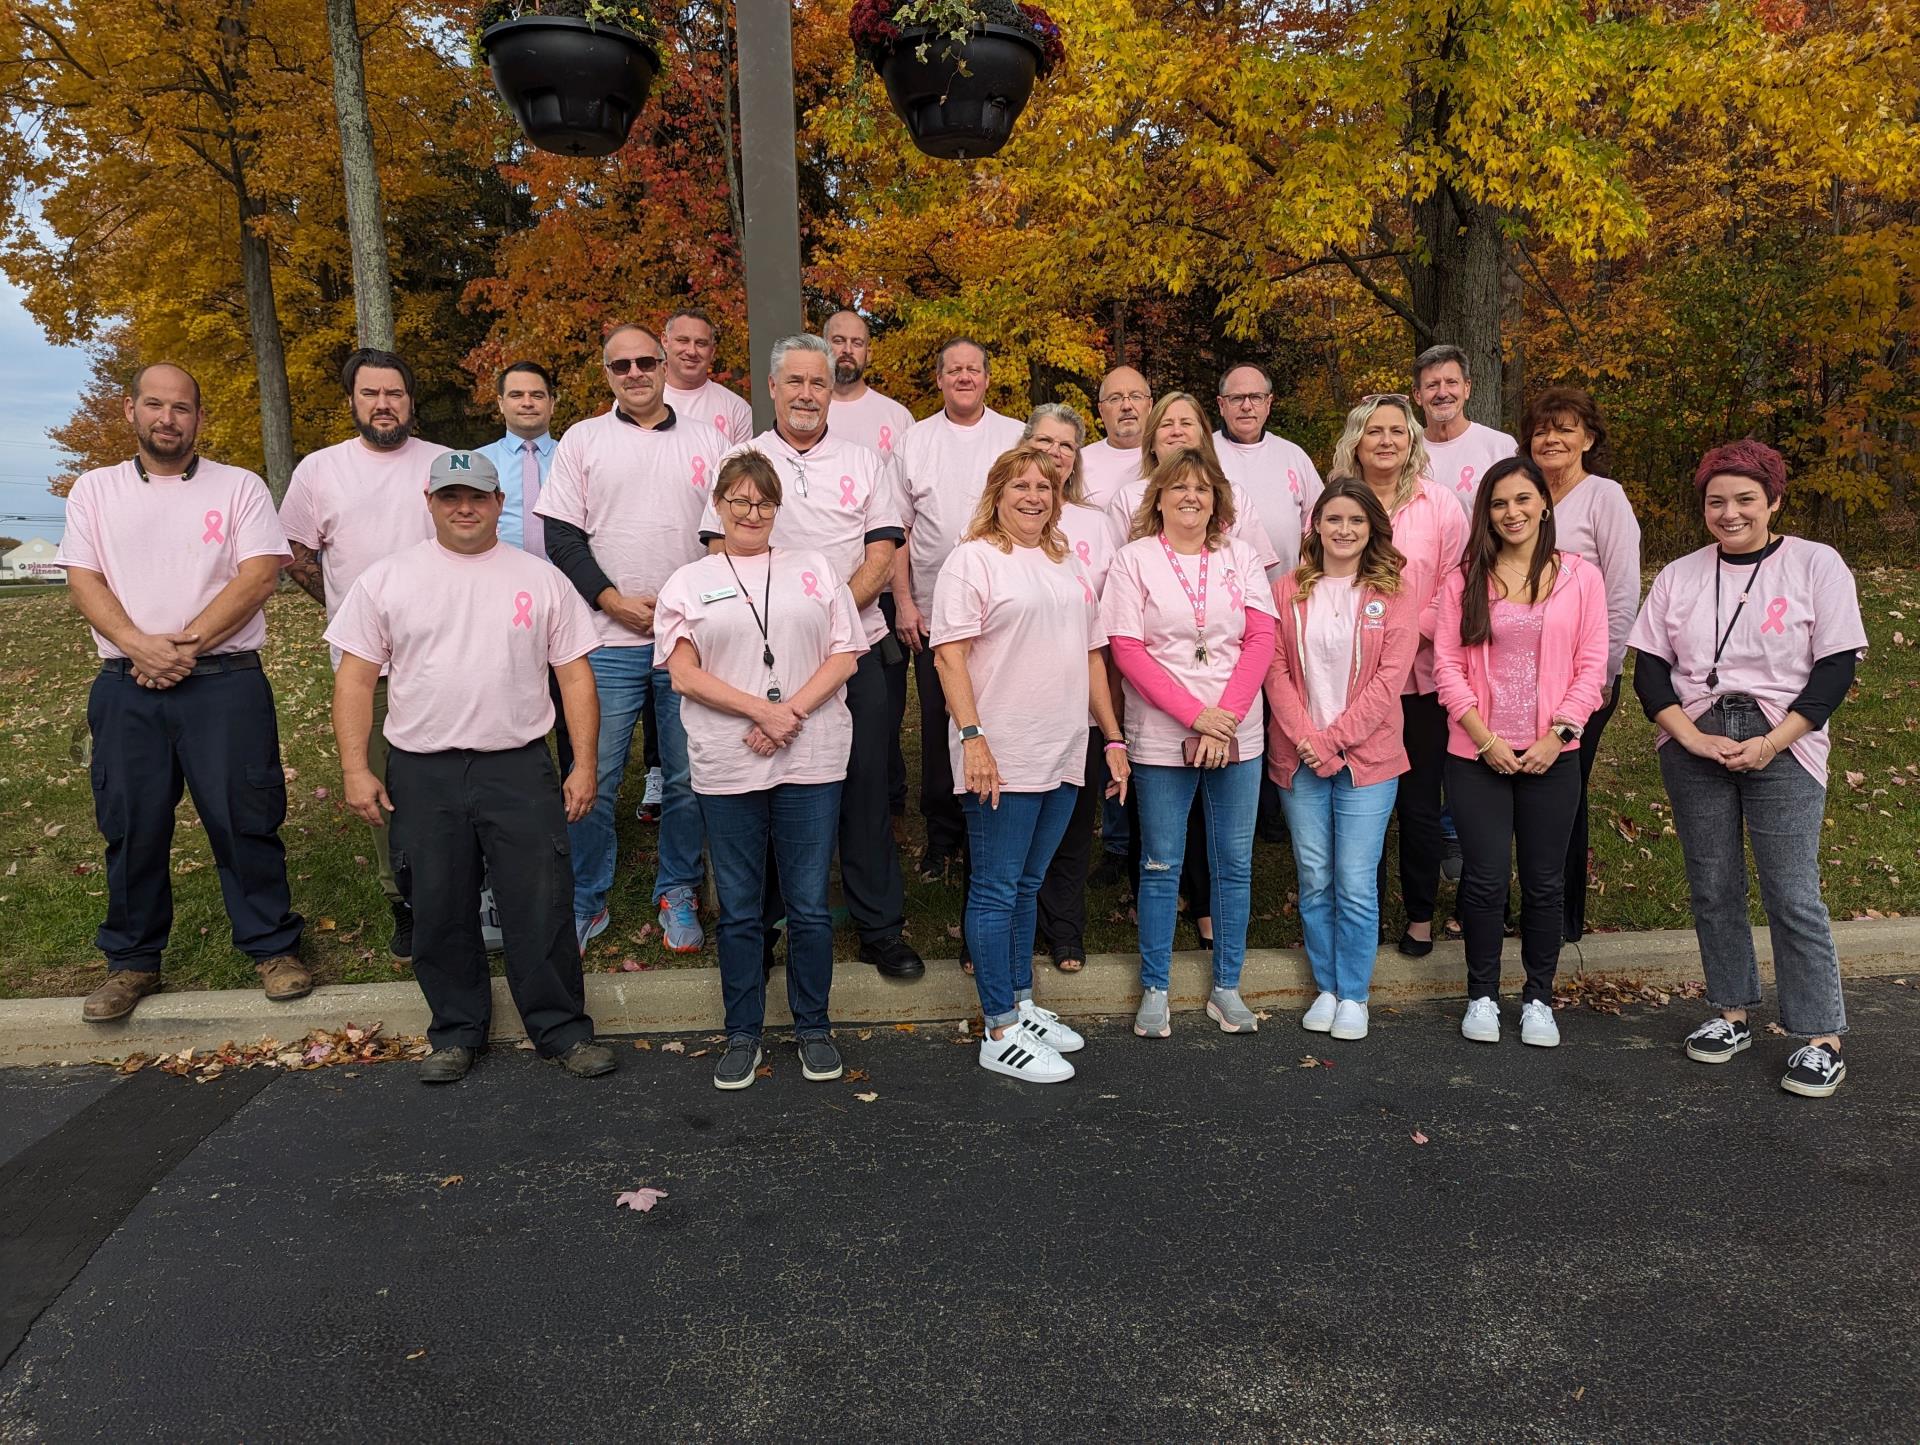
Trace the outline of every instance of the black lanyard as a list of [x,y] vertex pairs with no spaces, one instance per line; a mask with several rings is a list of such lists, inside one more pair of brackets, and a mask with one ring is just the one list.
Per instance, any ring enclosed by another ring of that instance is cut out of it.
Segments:
[[[767,554],[768,575],[763,597],[764,619],[761,609],[754,606],[749,592],[741,581],[729,555],[723,552],[742,598],[748,606],[763,640],[763,662],[771,674],[775,664],[775,657],[771,650],[769,634],[771,578],[773,566],[773,553],[770,547]],[[783,699],[777,679],[771,679],[766,694],[769,701],[777,703]]]
[[1716,547],[1715,568],[1715,633],[1718,639],[1706,680],[1709,690],[1717,689],[1719,682],[1717,665],[1742,612],[1772,545],[1770,542],[1753,566],[1748,582],[1742,591],[1732,617],[1728,622],[1724,633],[1720,629],[1721,595],[1721,557]]

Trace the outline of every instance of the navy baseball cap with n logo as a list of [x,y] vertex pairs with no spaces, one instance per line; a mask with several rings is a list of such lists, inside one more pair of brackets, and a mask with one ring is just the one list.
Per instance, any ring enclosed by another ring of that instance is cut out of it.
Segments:
[[467,487],[477,491],[490,493],[499,491],[498,472],[492,461],[481,452],[451,451],[438,456],[432,461],[427,489],[429,493],[455,486]]

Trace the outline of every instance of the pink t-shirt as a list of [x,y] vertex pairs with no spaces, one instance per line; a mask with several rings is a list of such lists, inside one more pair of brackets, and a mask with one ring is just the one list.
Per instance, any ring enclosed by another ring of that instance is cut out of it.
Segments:
[[[664,669],[681,640],[694,646],[701,669],[721,681],[759,698],[775,683],[790,702],[832,654],[867,652],[851,592],[833,574],[827,558],[817,551],[775,548],[756,556],[708,555],[678,570],[661,590],[656,611],[656,667]],[[843,686],[809,715],[797,739],[768,758],[754,753],[744,741],[752,725],[745,719],[683,697],[681,704],[694,791],[708,795],[740,795],[782,785],[831,783],[846,776],[853,732]],[[752,609],[768,627],[764,640]],[[774,654],[772,670],[763,662],[766,649]]]
[[[1208,659],[1197,661],[1194,608],[1156,535],[1128,543],[1114,558],[1101,601],[1101,623],[1106,636],[1136,638],[1176,681],[1203,704],[1219,705],[1239,659],[1247,608],[1278,616],[1261,559],[1246,541],[1229,536],[1220,550],[1209,555],[1204,636]],[[1151,705],[1125,680],[1126,730],[1132,762],[1160,766],[1184,766],[1183,742],[1192,733],[1176,719]],[[1257,697],[1246,713],[1236,734],[1242,761],[1259,757],[1263,744],[1263,710]],[[1198,591],[1200,557],[1180,557],[1189,586]]]
[[1267,539],[1280,567],[1290,572],[1298,565],[1302,537],[1313,507],[1323,489],[1322,479],[1307,453],[1294,443],[1273,433],[1266,433],[1254,444],[1241,444],[1223,432],[1216,432],[1213,440],[1223,470],[1239,492],[1252,500],[1264,525]]
[[884,456],[894,456],[915,420],[907,408],[869,386],[858,399],[848,401],[835,398],[829,405],[829,425],[834,435],[880,452]]
[[1322,577],[1316,582],[1307,600],[1305,625],[1300,640],[1304,669],[1306,702],[1314,729],[1325,730],[1345,711],[1356,661],[1355,642],[1359,594],[1356,577]]
[[[136,627],[149,634],[180,633],[234,579],[242,562],[261,555],[290,560],[288,544],[264,483],[253,472],[201,458],[192,478],[155,476],[143,483],[132,459],[82,474],[66,502],[66,527],[55,561],[60,565],[99,573]],[[257,612],[209,654],[258,650],[267,640],[264,612]],[[123,658],[125,653],[96,631],[93,635],[100,658]]]
[[676,425],[688,428],[685,435],[694,441],[709,463],[716,463],[730,450],[752,434],[753,418],[750,404],[732,391],[709,379],[698,390],[686,391],[670,386],[663,386],[663,398],[676,414]]
[[1446,493],[1429,479],[1418,479],[1413,497],[1390,519],[1394,546],[1406,560],[1402,570],[1403,588],[1413,601],[1421,638],[1403,694],[1430,694],[1436,690],[1432,638],[1437,619],[1439,593],[1448,576],[1459,569],[1467,534],[1467,517],[1456,507],[1447,505]]
[[503,543],[470,557],[429,540],[377,561],[361,575],[325,634],[329,644],[389,671],[389,708],[384,733],[391,746],[413,753],[509,750],[544,737],[555,723],[547,669],[583,658],[597,646],[591,612],[567,579],[551,563]]
[[[675,571],[703,554],[699,528],[717,463],[700,448],[701,437],[682,421],[662,430],[633,425],[611,410],[572,425],[559,442],[535,512],[577,526],[589,535],[593,558],[622,595],[653,596]],[[634,647],[651,644],[652,634],[636,632],[603,611],[591,612],[602,647]]]
[[[1669,661],[1675,692],[1688,718],[1698,720],[1717,694],[1749,694],[1773,726],[1778,724],[1805,687],[1815,661],[1850,649],[1864,656],[1868,641],[1861,618],[1854,578],[1837,551],[1825,545],[1789,535],[1775,553],[1752,566],[1719,562],[1717,545],[1710,545],[1669,564],[1656,578],[1628,638],[1629,646]],[[1826,726],[1808,732],[1789,749],[1811,775],[1825,784],[1831,743]],[[1718,688],[1707,687],[1716,645],[1715,573],[1718,577],[1720,633],[1732,628],[1717,666]],[[1736,622],[1733,611],[1750,580],[1754,586]],[[1668,742],[1668,733],[1659,732],[1657,746]]]
[[1118,448],[1106,439],[1085,446],[1080,455],[1085,494],[1088,504],[1102,509],[1123,485],[1140,479],[1142,447]]
[[[1227,536],[1243,540],[1251,546],[1264,569],[1270,571],[1278,565],[1278,559],[1268,538],[1268,532],[1260,509],[1246,490],[1230,479],[1235,505],[1235,523],[1227,532]],[[1118,550],[1129,543],[1135,515],[1147,492],[1148,481],[1137,477],[1119,487],[1107,503],[1107,518],[1114,548]]]
[[[1079,787],[1084,779],[1089,699],[1089,654],[1105,644],[1093,584],[1073,552],[1056,562],[1037,547],[1016,547],[1004,553],[991,541],[977,539],[958,544],[942,568],[928,624],[932,646],[971,640],[966,666],[979,715],[1006,792],[1047,792],[1066,782]],[[949,718],[948,741],[955,793],[964,793],[964,752],[957,725]]]
[[1112,533],[1103,513],[1092,505],[1067,503],[1062,506],[1059,527],[1068,540],[1069,547],[1087,574],[1097,597],[1102,594],[1114,553]]
[[[334,618],[359,576],[375,561],[435,535],[425,496],[432,460],[450,449],[413,437],[392,451],[377,450],[356,437],[308,455],[294,470],[279,512],[288,539],[319,553],[328,618]],[[338,665],[337,648],[331,658]]]
[[989,409],[972,426],[957,426],[942,409],[917,423],[909,430],[899,456],[903,474],[902,520],[909,531],[909,560],[913,602],[924,614],[931,611],[938,572],[970,525],[992,465],[1003,453],[1019,444],[1024,424]]
[[1627,637],[1639,608],[1641,565],[1641,531],[1627,495],[1618,482],[1590,474],[1553,506],[1557,548],[1583,557],[1599,569],[1607,597],[1609,647],[1606,678],[1608,687],[1620,674],[1628,645]]
[[1422,436],[1429,458],[1428,475],[1454,496],[1466,514],[1471,513],[1480,480],[1494,463],[1517,454],[1517,442],[1511,435],[1470,421],[1467,428],[1460,436],[1445,442],[1436,442]]

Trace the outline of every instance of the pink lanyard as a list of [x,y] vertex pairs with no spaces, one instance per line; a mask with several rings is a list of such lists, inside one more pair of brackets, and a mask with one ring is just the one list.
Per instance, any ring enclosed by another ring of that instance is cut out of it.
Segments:
[[1159,536],[1159,540],[1168,561],[1189,601],[1194,617],[1196,629],[1195,661],[1201,663],[1207,662],[1207,650],[1204,638],[1209,561],[1207,552],[1204,548],[1200,554],[1198,589],[1191,585],[1163,531]]

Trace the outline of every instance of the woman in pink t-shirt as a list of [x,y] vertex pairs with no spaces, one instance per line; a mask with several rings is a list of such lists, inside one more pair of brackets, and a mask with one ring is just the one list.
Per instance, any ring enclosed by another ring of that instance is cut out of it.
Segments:
[[1275,656],[1264,687],[1269,707],[1267,772],[1278,788],[1292,842],[1306,950],[1320,992],[1302,1019],[1303,1028],[1351,1041],[1367,1036],[1370,980],[1379,940],[1378,867],[1400,773],[1408,766],[1402,735],[1401,689],[1418,643],[1418,630],[1386,512],[1370,488],[1351,480],[1332,483],[1313,504],[1301,564],[1277,594],[1281,607]]
[[1521,894],[1520,929],[1526,978],[1520,1020],[1522,1042],[1547,1048],[1559,1044],[1551,997],[1562,939],[1567,841],[1581,790],[1577,741],[1601,695],[1607,645],[1606,598],[1597,568],[1556,547],[1553,512],[1539,468],[1517,456],[1494,463],[1476,494],[1465,561],[1441,593],[1435,639],[1435,674],[1439,700],[1449,720],[1446,784],[1464,857],[1458,908],[1465,934],[1469,1001],[1461,1031],[1472,1042],[1497,1043],[1500,1036],[1498,997],[1505,910],[1516,851]]
[[1829,1097],[1845,1078],[1841,1039],[1847,1027],[1838,960],[1820,887],[1819,857],[1830,746],[1827,721],[1847,695],[1867,643],[1853,577],[1833,548],[1771,531],[1786,490],[1786,466],[1777,451],[1744,440],[1709,451],[1694,477],[1712,544],[1669,565],[1657,577],[1627,640],[1638,651],[1634,683],[1644,711],[1659,726],[1658,755],[1686,865],[1709,1002],[1720,1010],[1685,1043],[1688,1057],[1708,1065],[1727,1062],[1753,1042],[1747,1011],[1763,997],[1750,928],[1745,846],[1751,845],[1771,934],[1781,1027],[1807,1041],[1790,1056],[1781,1087],[1806,1097]]
[[1406,927],[1397,947],[1405,955],[1417,957],[1432,953],[1432,927],[1443,855],[1442,790],[1446,751],[1446,718],[1434,691],[1433,640],[1440,587],[1458,568],[1467,533],[1467,520],[1451,495],[1424,475],[1429,463],[1410,400],[1399,394],[1369,396],[1351,411],[1329,467],[1329,479],[1350,479],[1368,486],[1389,516],[1395,548],[1405,558],[1400,576],[1413,608],[1420,639],[1402,696],[1403,738],[1410,764],[1399,780],[1395,804],[1399,825],[1399,872]]
[[1143,995],[1133,1028],[1143,1038],[1170,1035],[1168,989],[1180,878],[1196,793],[1203,807],[1212,878],[1208,908],[1213,924],[1213,984],[1206,1011],[1225,1032],[1254,1033],[1257,1019],[1238,994],[1250,907],[1251,863],[1263,741],[1260,688],[1272,659],[1275,603],[1260,558],[1251,544],[1229,535],[1236,513],[1231,485],[1218,466],[1196,449],[1178,449],[1156,466],[1133,522],[1134,539],[1115,556],[1101,603],[1102,622],[1122,674],[1142,850],[1138,910]]
[[788,942],[788,991],[803,1075],[812,1081],[839,1078],[844,1068],[831,1038],[828,1004],[833,962],[829,878],[853,733],[844,687],[867,648],[857,606],[823,553],[770,547],[782,493],[778,471],[761,452],[749,450],[730,456],[721,466],[712,493],[724,536],[722,549],[677,570],[660,589],[655,606],[656,654],[680,697],[694,793],[701,809],[714,870],[720,917],[717,938],[728,1042],[713,1076],[718,1089],[745,1089],[761,1064],[768,954],[762,907],[769,894],[784,900]]
[[967,822],[970,868],[964,927],[986,1025],[977,1060],[983,1068],[1035,1083],[1063,1082],[1075,1072],[1062,1055],[1083,1048],[1084,1039],[1033,1000],[1032,959],[1039,885],[1071,817],[1085,772],[1084,720],[1090,708],[1112,750],[1113,788],[1124,794],[1128,772],[1125,746],[1109,697],[1097,603],[1091,582],[1060,529],[1060,473],[1048,452],[1024,442],[995,460],[971,524],[943,566],[934,591],[929,634],[951,721],[947,743]]

